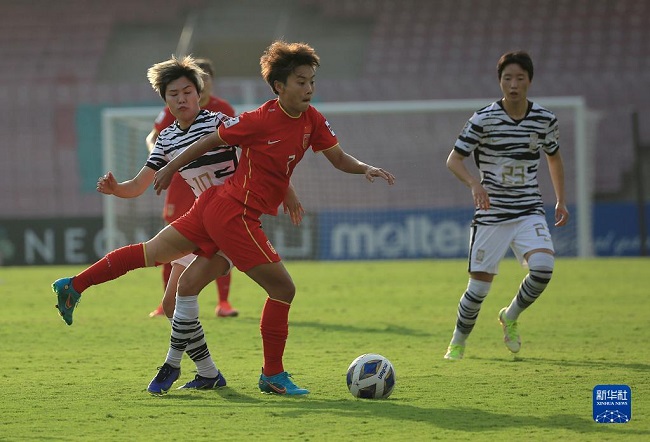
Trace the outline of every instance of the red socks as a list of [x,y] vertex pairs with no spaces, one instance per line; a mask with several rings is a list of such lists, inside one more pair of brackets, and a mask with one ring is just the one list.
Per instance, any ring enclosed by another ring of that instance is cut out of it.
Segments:
[[229,272],[228,274],[217,278],[216,283],[218,292],[219,302],[227,302],[228,300],[231,281],[231,273]]
[[97,262],[80,273],[73,278],[72,283],[73,288],[79,293],[81,293],[90,286],[100,284],[117,278],[134,269],[145,267],[145,263],[144,244],[139,244],[126,246],[110,252]]
[[283,355],[286,342],[288,335],[288,317],[290,304],[269,298],[267,298],[263,310],[260,324],[260,328],[263,342],[263,349],[264,359],[263,374],[266,376],[272,376],[280,373],[284,371],[283,364]]

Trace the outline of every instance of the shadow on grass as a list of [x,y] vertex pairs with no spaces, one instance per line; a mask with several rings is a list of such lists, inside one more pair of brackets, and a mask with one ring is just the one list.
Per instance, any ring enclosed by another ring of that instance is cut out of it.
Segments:
[[[561,367],[575,367],[598,368],[620,368],[628,370],[632,370],[646,372],[650,371],[650,364],[638,363],[630,363],[607,360],[582,360],[558,359],[514,356],[513,354],[511,362],[522,363],[530,362],[554,365]],[[467,359],[499,362],[505,362],[504,358],[485,358],[472,356]]]
[[[364,333],[393,334],[397,335],[423,337],[430,337],[434,335],[428,332],[395,324],[385,323],[377,327],[366,327],[347,324],[338,324],[313,321],[296,321],[290,320],[289,324],[290,328],[312,328],[325,331]],[[237,322],[249,323],[253,326],[259,326],[259,318],[254,319],[250,318],[240,318]]]
[[380,327],[363,327],[346,324],[342,324],[324,323],[312,321],[290,321],[290,327],[302,328],[313,328],[325,331],[364,333],[378,333],[385,335],[386,333],[391,334],[408,336],[428,337],[433,335],[416,329],[394,324],[385,324]]
[[291,396],[280,396],[269,394],[264,394],[256,390],[255,394],[251,395],[242,393],[228,386],[212,390],[185,390],[182,392],[171,392],[162,396],[152,396],[153,402],[151,404],[158,407],[161,402],[155,402],[160,401],[166,405],[176,407],[179,401],[197,402],[191,406],[214,406],[213,402],[202,405],[199,403],[211,400],[210,395],[218,395],[225,401],[230,403],[257,406],[266,406],[272,401],[275,407],[275,400],[282,401],[286,401],[285,404],[307,403],[310,399],[309,395]]
[[565,414],[546,416],[516,416],[469,407],[449,408],[424,408],[406,404],[401,399],[394,399],[371,401],[352,399],[326,400],[317,399],[312,396],[284,397],[258,394],[254,395],[243,394],[228,387],[211,392],[193,392],[198,394],[169,395],[162,398],[170,407],[177,407],[181,401],[202,401],[206,404],[193,403],[192,406],[214,407],[214,403],[206,400],[205,393],[214,393],[222,397],[225,402],[231,405],[230,409],[256,407],[267,408],[274,416],[284,418],[297,418],[320,413],[330,416],[335,415],[357,419],[372,419],[393,420],[397,423],[408,421],[429,424],[432,428],[432,432],[436,428],[467,433],[476,433],[488,430],[502,430],[510,427],[519,430],[523,427],[532,427],[551,430],[567,430],[583,434],[598,433],[600,437],[621,433],[623,429],[626,436],[650,436],[650,430],[638,430],[633,428],[617,426],[613,427],[595,423],[591,418]]

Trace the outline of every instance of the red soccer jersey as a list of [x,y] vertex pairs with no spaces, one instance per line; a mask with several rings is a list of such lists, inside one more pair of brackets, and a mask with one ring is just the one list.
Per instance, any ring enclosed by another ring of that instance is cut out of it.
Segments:
[[[210,99],[206,105],[201,108],[215,112],[220,112],[231,117],[235,115],[235,110],[228,102],[220,98],[214,96],[210,96]],[[155,128],[159,133],[174,122],[175,118],[171,113],[168,107],[166,106],[157,117],[154,123]]]
[[235,172],[223,185],[227,193],[244,204],[267,214],[276,215],[279,206],[282,202],[289,184],[291,175],[296,165],[303,157],[306,150],[311,147],[314,152],[326,150],[338,144],[337,137],[322,114],[311,106],[298,117],[290,117],[281,107],[277,99],[267,102],[257,109],[233,118],[224,118],[223,123],[217,129],[220,137],[228,144],[241,146],[242,152],[239,164]]

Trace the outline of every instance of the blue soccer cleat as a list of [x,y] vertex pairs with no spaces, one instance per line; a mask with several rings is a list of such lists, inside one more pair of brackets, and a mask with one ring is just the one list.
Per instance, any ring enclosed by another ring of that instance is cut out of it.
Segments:
[[259,387],[262,393],[285,395],[300,395],[309,394],[308,390],[296,386],[291,380],[291,375],[285,371],[273,376],[266,376],[263,374],[260,375],[259,383]]
[[147,389],[148,392],[153,395],[160,396],[166,394],[169,390],[174,382],[179,378],[181,372],[180,368],[175,368],[165,362],[162,367],[158,367],[158,373],[150,383]]
[[72,287],[72,278],[62,278],[55,281],[52,285],[52,290],[57,296],[57,303],[56,307],[58,310],[60,315],[67,325],[71,325],[73,321],[72,315],[75,307],[79,303],[81,295]]
[[213,389],[222,387],[226,387],[227,383],[225,378],[220,371],[218,376],[214,378],[210,378],[204,377],[198,374],[195,377],[195,379],[178,388],[179,389],[195,389],[200,390]]

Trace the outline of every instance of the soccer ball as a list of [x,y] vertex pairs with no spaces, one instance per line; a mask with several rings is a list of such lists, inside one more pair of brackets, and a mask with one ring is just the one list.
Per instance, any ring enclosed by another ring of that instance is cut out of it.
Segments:
[[382,355],[370,353],[362,355],[356,358],[350,365],[347,372],[347,386],[352,395],[358,398],[371,399],[381,399],[389,397],[392,392],[395,385],[395,372],[392,363]]

